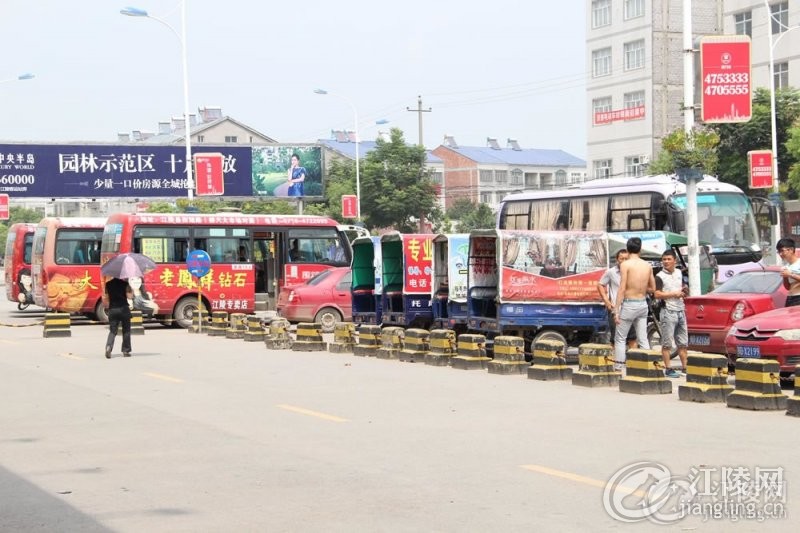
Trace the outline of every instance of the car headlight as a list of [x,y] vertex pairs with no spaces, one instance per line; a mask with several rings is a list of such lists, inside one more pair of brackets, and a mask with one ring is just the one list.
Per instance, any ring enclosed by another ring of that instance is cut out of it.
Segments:
[[800,341],[800,329],[787,329],[785,330],[780,330],[775,333],[774,336],[789,341]]

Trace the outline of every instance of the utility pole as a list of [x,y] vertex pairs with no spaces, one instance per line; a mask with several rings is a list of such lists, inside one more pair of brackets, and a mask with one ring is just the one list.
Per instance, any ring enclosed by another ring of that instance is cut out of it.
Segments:
[[[688,271],[689,291],[691,296],[697,296],[701,294],[699,261],[699,248],[697,202],[697,182],[703,179],[703,171],[686,176],[686,229],[688,253]],[[694,115],[695,111],[694,100],[694,57],[692,23],[692,0],[683,0],[683,58],[684,110],[684,130],[689,143],[695,122]],[[693,147],[687,146],[688,150]]]
[[418,105],[416,109],[413,109],[407,106],[407,111],[412,112],[418,113],[418,126],[419,130],[418,145],[420,146],[424,146],[423,141],[423,126],[422,113],[427,112],[431,112],[432,110],[430,107],[426,109],[422,109],[422,99],[420,94],[418,97]]

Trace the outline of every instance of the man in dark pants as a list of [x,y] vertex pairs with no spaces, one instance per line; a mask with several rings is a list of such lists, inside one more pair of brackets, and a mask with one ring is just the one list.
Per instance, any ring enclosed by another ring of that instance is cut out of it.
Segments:
[[133,297],[133,293],[131,288],[127,281],[117,278],[113,278],[105,284],[104,303],[106,307],[109,321],[109,334],[106,342],[105,353],[105,358],[110,359],[113,348],[118,327],[121,325],[122,329],[122,348],[123,356],[128,357],[131,355],[131,311],[129,306],[128,299]]

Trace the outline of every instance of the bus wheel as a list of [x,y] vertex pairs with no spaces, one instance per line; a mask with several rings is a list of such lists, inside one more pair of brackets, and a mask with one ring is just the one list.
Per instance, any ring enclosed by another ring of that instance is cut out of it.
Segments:
[[316,315],[313,321],[321,324],[323,332],[330,333],[334,331],[335,325],[338,322],[342,321],[342,315],[335,308],[327,307],[320,310]]
[[536,342],[544,340],[550,341],[554,341],[560,343],[563,347],[561,351],[564,358],[567,354],[567,342],[565,337],[560,333],[556,331],[552,330],[542,330],[533,338],[531,349],[531,353],[533,353],[534,347]]
[[101,300],[96,304],[95,311],[94,315],[96,320],[103,323],[108,323],[108,316]]
[[197,298],[188,296],[178,301],[173,312],[173,323],[178,325],[180,327],[186,329],[190,328],[192,324],[192,318],[198,310]]

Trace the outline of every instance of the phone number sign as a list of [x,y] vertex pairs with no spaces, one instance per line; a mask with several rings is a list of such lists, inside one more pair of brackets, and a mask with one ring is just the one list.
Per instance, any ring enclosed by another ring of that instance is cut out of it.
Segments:
[[702,121],[708,123],[732,123],[749,121],[752,115],[751,50],[751,42],[749,37],[745,35],[713,36],[702,38],[700,43],[701,79],[701,111]]

